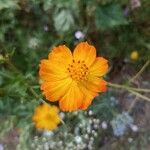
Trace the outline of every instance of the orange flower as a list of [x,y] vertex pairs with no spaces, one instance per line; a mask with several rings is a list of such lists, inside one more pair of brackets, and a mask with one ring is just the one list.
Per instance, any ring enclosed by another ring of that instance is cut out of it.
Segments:
[[94,46],[90,45],[86,42],[80,42],[76,47],[73,53],[73,55],[67,46],[63,45],[61,45],[57,47],[53,48],[53,50],[49,53],[48,58],[49,59],[45,59],[41,60],[40,69],[39,71],[40,77],[43,81],[42,86],[41,84],[41,89],[46,97],[46,99],[52,102],[57,101],[59,101],[59,105],[61,110],[65,111],[69,111],[69,112],[80,109],[87,109],[87,108],[91,103],[93,99],[93,98],[97,96],[99,92],[105,92],[107,88],[107,86],[106,88],[107,82],[102,79],[102,76],[105,75],[108,70],[108,61],[102,57],[96,57],[96,50]]
[[54,106],[51,106],[45,103],[41,105],[40,105],[36,108],[32,118],[33,122],[34,122],[37,129],[44,129],[51,130],[55,129],[60,122],[61,120],[58,114],[59,112],[59,111],[58,107]]

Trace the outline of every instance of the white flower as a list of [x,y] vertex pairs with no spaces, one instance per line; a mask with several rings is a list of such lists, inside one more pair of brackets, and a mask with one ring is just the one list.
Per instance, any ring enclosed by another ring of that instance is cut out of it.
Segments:
[[75,34],[75,38],[79,40],[79,39],[83,39],[85,37],[84,33],[80,31],[76,31]]
[[45,137],[49,137],[49,138],[53,136],[55,134],[51,131],[44,131],[43,134]]
[[82,138],[80,136],[76,136],[75,139],[76,143],[81,143],[82,142]]
[[37,48],[40,42],[39,39],[38,39],[34,37],[29,39],[28,47],[32,49],[33,49]]
[[60,115],[59,113],[61,119],[63,120],[65,117],[65,113],[61,112],[60,111]]
[[128,138],[128,142],[131,143],[133,140],[133,138]]
[[103,130],[107,129],[108,126],[106,122],[107,121],[103,121],[101,124],[102,129],[105,129]]
[[50,28],[46,25],[45,24],[43,28],[46,33],[49,29]]
[[93,111],[91,110],[90,109],[88,113],[90,116],[93,115]]
[[136,125],[131,125],[131,128],[133,132],[138,132],[138,126]]

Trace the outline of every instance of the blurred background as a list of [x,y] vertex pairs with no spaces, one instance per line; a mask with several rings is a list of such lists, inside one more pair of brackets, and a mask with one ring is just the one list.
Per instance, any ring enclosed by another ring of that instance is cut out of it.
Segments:
[[[136,74],[150,57],[150,45],[149,41],[150,31],[150,0],[0,0],[0,150],[93,150],[150,150],[150,103],[143,100],[123,90],[109,88],[107,92],[95,98],[94,102],[88,110],[69,113],[60,112],[60,116],[64,121],[66,125],[60,125],[55,131],[40,131],[36,130],[32,122],[32,115],[35,109],[40,103],[37,94],[40,96],[38,71],[39,63],[42,58],[46,58],[52,47],[56,46],[60,44],[65,44],[73,50],[76,44],[82,41],[87,41],[96,47],[98,56],[102,56],[109,60],[109,72],[105,78],[107,81],[119,84],[124,84]],[[137,79],[130,83],[130,86],[150,89],[150,69],[148,66]],[[150,96],[146,92],[145,96]]]

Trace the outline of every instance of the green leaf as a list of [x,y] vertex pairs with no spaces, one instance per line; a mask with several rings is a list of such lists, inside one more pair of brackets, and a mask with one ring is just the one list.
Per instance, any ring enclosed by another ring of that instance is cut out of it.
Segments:
[[19,5],[17,4],[17,0],[0,0],[0,10],[7,8],[16,8],[14,9],[19,8]]
[[122,9],[121,9],[120,5],[116,4],[109,4],[107,5],[102,6],[98,7],[97,7],[95,15],[96,19],[96,24],[97,28],[103,29],[103,30],[114,27],[121,25],[124,25],[128,23],[126,19],[123,15]]
[[62,9],[61,11],[56,12],[54,16],[53,17],[54,21],[54,25],[57,32],[65,32],[69,30],[74,24],[74,20],[72,15],[70,11],[66,9]]
[[53,6],[53,1],[51,0],[47,0],[46,1],[45,0],[43,4],[43,8],[46,12],[47,11]]

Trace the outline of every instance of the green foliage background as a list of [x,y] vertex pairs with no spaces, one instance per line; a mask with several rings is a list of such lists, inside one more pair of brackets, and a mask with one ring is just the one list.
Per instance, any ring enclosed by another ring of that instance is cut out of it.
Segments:
[[[0,123],[1,140],[6,133],[13,129],[23,128],[24,132],[19,137],[18,149],[29,149],[28,144],[35,133],[31,119],[34,109],[40,102],[39,100],[30,89],[30,86],[32,88],[41,96],[39,89],[38,72],[38,66],[41,58],[46,58],[52,47],[61,44],[67,44],[72,50],[79,41],[87,41],[96,46],[98,55],[102,55],[110,61],[110,72],[107,77],[108,80],[111,76],[113,68],[117,68],[120,63],[126,60],[136,68],[140,68],[147,59],[149,59],[150,53],[150,45],[149,41],[150,31],[149,24],[150,4],[149,0],[141,0],[141,7],[132,9],[128,0],[50,0],[0,0],[0,119],[1,125]],[[118,108],[114,107],[110,107],[109,97],[114,94],[109,93],[99,98],[101,99],[94,109],[96,114],[100,114],[101,117],[108,121],[113,118],[114,114],[119,113]],[[137,50],[139,54],[139,58],[137,62],[132,62],[129,57],[132,50]],[[75,39],[75,31],[82,31],[86,36],[82,39]],[[6,60],[10,60],[17,67],[15,68],[8,63],[5,63]],[[126,16],[124,13],[126,7],[128,7],[128,13]],[[110,111],[105,112],[109,107]],[[25,131],[30,131],[30,134]]]

